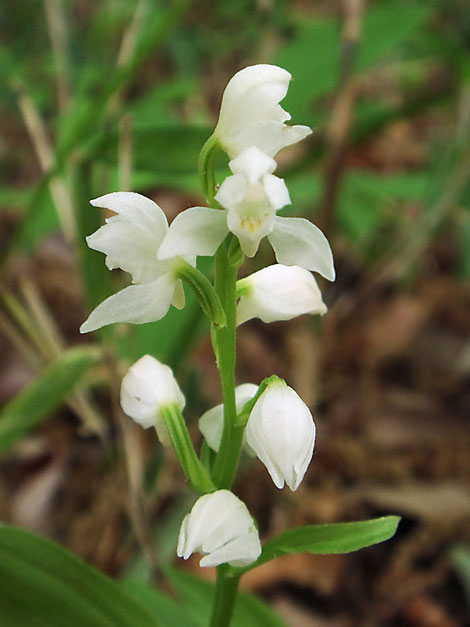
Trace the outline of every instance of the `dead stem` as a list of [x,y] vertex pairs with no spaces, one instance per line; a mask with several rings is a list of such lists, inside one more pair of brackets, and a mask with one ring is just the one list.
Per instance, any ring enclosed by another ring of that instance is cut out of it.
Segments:
[[359,46],[364,6],[364,0],[343,0],[343,11],[344,15],[342,32],[341,57],[339,88],[334,104],[326,134],[326,156],[323,197],[320,203],[319,226],[328,234],[335,222],[336,206],[341,182],[345,169],[347,152],[354,108],[358,92],[358,82],[354,74],[354,64]]

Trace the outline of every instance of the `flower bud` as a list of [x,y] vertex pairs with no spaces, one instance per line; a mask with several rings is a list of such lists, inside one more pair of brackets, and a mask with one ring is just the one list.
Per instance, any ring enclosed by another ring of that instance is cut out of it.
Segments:
[[144,428],[155,427],[160,441],[166,446],[170,445],[170,438],[161,413],[161,407],[175,404],[181,411],[185,405],[185,399],[176,381],[170,368],[149,355],[145,355],[134,364],[130,368],[122,380],[120,398],[121,405],[124,413],[130,417]]
[[[207,443],[212,450],[218,452],[223,431],[224,423],[224,408],[223,404],[219,404],[204,413],[199,420],[199,429],[203,435]],[[235,390],[236,410],[238,414],[242,409],[246,402],[253,398],[258,389],[257,385],[250,383],[245,383],[238,386]],[[250,454],[254,454],[244,441],[244,449]]]
[[190,513],[184,518],[180,531],[177,548],[177,555],[186,559],[195,551],[206,554],[200,561],[200,567],[217,566],[224,563],[228,563],[233,566],[245,566],[255,561],[261,553],[261,547],[258,532],[245,504],[231,492],[227,490],[220,490],[204,495],[197,500]]
[[288,386],[281,379],[271,383],[261,395],[253,408],[246,427],[246,437],[248,445],[253,449],[260,460],[266,467],[276,486],[281,489],[286,482],[291,490],[295,491],[302,480],[312,457],[315,439],[315,426],[309,409],[293,389]]
[[268,156],[273,157],[283,147],[296,143],[313,132],[309,127],[300,125],[288,126],[284,123],[292,117],[278,104],[286,95],[291,78],[289,71],[277,66],[265,64],[260,64],[244,68],[235,74],[226,86],[222,100],[219,118],[215,133],[222,147],[232,159],[249,146],[256,146]]
[[314,277],[310,272],[297,266],[287,266],[276,264],[265,268],[237,282],[237,290],[240,296],[237,308],[237,324],[241,324],[253,318],[258,318],[267,323],[282,320],[288,320],[303,314],[324,314],[327,310]]

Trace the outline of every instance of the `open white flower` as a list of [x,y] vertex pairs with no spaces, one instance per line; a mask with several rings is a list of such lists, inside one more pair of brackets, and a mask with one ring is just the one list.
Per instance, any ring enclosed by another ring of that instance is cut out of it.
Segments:
[[325,314],[327,310],[315,279],[310,272],[297,266],[287,266],[276,264],[267,267],[237,282],[237,292],[239,296],[237,307],[237,324],[241,324],[253,318],[258,318],[267,323],[282,320],[288,320],[303,314]]
[[308,408],[293,389],[286,385],[283,381],[279,380],[269,385],[259,398],[254,406],[247,423],[246,432],[247,443],[256,453],[261,462],[265,465],[276,486],[281,489],[286,482],[291,490],[295,491],[299,485],[306,471],[312,457],[315,439],[315,427],[312,416]]
[[248,147],[254,145],[269,156],[273,157],[282,148],[300,141],[312,132],[309,127],[300,125],[288,126],[284,123],[292,117],[278,104],[286,95],[292,77],[288,71],[277,66],[264,64],[247,67],[236,73],[228,83],[223,94],[218,123],[214,133],[223,149],[227,152],[230,158],[234,158]]
[[[224,407],[222,403],[207,411],[200,417],[198,425],[201,432],[210,448],[217,452],[219,449],[223,431],[224,421]],[[257,385],[250,383],[245,383],[236,387],[235,392],[236,408],[237,414],[241,411],[246,402],[253,398],[258,389]],[[244,448],[249,454],[254,455],[254,453],[244,440]]]
[[180,531],[177,549],[177,555],[187,560],[194,551],[206,554],[200,561],[200,567],[217,566],[224,563],[228,563],[233,566],[245,566],[255,561],[261,553],[261,547],[258,533],[253,520],[245,504],[231,492],[227,490],[220,490],[204,495],[197,500],[190,513],[184,518]]
[[[167,219],[161,208],[151,200],[137,193],[129,192],[114,192],[91,201],[92,206],[108,208],[117,214],[106,219],[106,223],[86,239],[89,247],[106,254],[105,263],[109,269],[120,268],[132,275],[134,284],[109,297],[94,309],[88,318],[80,327],[80,333],[89,332],[110,324],[119,322],[142,323],[159,320],[166,314],[171,304],[180,309],[184,306],[184,293],[181,280],[176,277],[178,260],[170,257],[164,261],[158,260],[157,255],[158,249],[168,230]],[[194,265],[194,257],[186,255],[184,251],[179,255]]]
[[272,245],[278,262],[288,266],[296,265],[309,270],[318,272],[329,280],[334,280],[335,274],[330,246],[320,229],[304,218],[291,218],[276,216],[276,211],[290,202],[288,191],[284,181],[272,174],[276,165],[274,161],[261,152],[257,147],[251,146],[228,164],[234,174],[226,178],[215,197],[227,211],[203,207],[194,207],[180,213],[173,222],[159,250],[159,259],[167,259],[183,253],[191,255],[213,256],[230,230],[238,237],[243,252],[250,257],[256,253],[261,239],[266,236]]
[[120,400],[123,412],[144,428],[155,427],[159,440],[166,446],[170,445],[170,439],[161,410],[165,406],[176,405],[181,411],[185,405],[185,399],[173,375],[172,369],[149,355],[145,355],[130,367],[122,381],[120,395]]

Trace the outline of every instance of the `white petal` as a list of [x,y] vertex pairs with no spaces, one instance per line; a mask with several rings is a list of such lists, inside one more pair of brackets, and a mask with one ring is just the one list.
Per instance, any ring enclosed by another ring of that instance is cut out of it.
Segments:
[[175,404],[182,410],[185,404],[185,399],[176,381],[170,368],[149,355],[145,355],[130,367],[122,381],[120,392],[120,401],[123,412],[144,428],[155,427],[159,440],[166,446],[170,446],[171,440],[160,409],[164,405]]
[[80,327],[80,332],[84,333],[93,331],[107,325],[120,322],[125,322],[137,324],[159,320],[167,313],[175,290],[175,283],[173,277],[169,274],[165,274],[153,282],[142,285],[132,285],[109,297],[94,309],[88,318]]
[[235,175],[229,176],[224,180],[215,196],[215,200],[220,203],[221,206],[227,209],[238,205],[243,199],[246,192],[247,184],[245,176],[236,173]]
[[164,236],[168,227],[166,216],[160,207],[150,199],[140,194],[133,192],[114,192],[102,196],[90,201],[93,206],[110,209],[124,217],[133,223],[142,224],[157,237],[160,242]]
[[158,277],[160,266],[156,256],[158,245],[163,237],[162,233],[160,241],[156,240],[153,233],[147,229],[142,228],[142,224],[134,224],[118,216],[108,219],[106,224],[101,227],[94,233],[86,238],[87,243],[90,248],[106,254],[106,264],[109,269],[120,268],[132,275],[134,282],[139,283],[148,282]]
[[223,147],[231,158],[235,157],[248,147],[254,144],[267,155],[273,157],[283,148],[296,143],[300,141],[312,133],[312,130],[308,126],[300,125],[288,126],[280,122],[269,120],[259,120],[254,123],[241,127],[237,133],[220,141]]
[[228,490],[219,490],[210,494],[206,494],[197,500],[188,516],[183,520],[178,541],[177,554],[187,559],[194,551],[205,553],[207,558],[201,559],[201,566],[218,565],[226,562],[240,565],[244,565],[255,561],[261,552],[258,533],[251,517],[244,503]]
[[203,207],[194,207],[186,210],[177,215],[173,221],[167,234],[158,252],[159,259],[165,259],[180,255],[213,256],[228,232],[226,213],[220,210]]
[[229,167],[234,174],[242,174],[250,184],[256,183],[266,174],[272,174],[277,166],[276,162],[265,154],[255,146],[250,146],[234,159],[229,162]]
[[271,174],[266,174],[263,179],[263,185],[271,206],[276,211],[291,203],[288,189],[283,179],[280,178]]
[[[210,448],[217,452],[219,448],[223,430],[223,403],[209,410],[204,413],[199,420],[198,426],[206,441]],[[250,383],[245,383],[236,387],[235,392],[236,406],[237,414],[241,411],[246,402],[252,398],[257,392],[258,386]]]
[[335,280],[335,273],[332,254],[328,241],[320,229],[304,218],[288,218],[276,216],[274,220],[274,227],[268,238],[274,249],[277,261],[281,264],[290,266],[296,265],[312,271],[318,272],[327,279],[331,281]]
[[185,302],[185,295],[182,280],[177,280],[175,284],[175,289],[171,303],[175,308],[180,310],[184,308]]
[[238,285],[243,289],[237,305],[237,325],[253,318],[259,318],[264,322],[268,323],[281,320],[288,320],[303,314],[324,314],[328,310],[322,300],[321,293],[313,276],[310,272],[297,266],[287,266],[276,264],[265,268],[239,281]]
[[261,552],[261,547],[258,532],[254,528],[242,537],[237,538],[215,550],[201,559],[200,566],[203,567],[217,566],[224,563],[228,563],[233,566],[242,567],[252,563],[257,560]]

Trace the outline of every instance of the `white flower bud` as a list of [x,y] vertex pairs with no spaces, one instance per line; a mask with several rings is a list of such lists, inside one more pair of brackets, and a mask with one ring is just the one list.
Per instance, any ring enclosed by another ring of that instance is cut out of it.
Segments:
[[245,68],[235,74],[227,85],[223,95],[219,117],[215,133],[222,147],[232,159],[248,147],[255,145],[268,156],[273,157],[282,148],[300,141],[312,132],[308,126],[288,126],[284,123],[292,117],[278,104],[286,95],[291,78],[290,73],[284,69],[273,65],[260,64]]
[[161,407],[175,404],[181,411],[185,405],[185,399],[173,375],[172,369],[149,355],[145,355],[132,365],[122,380],[120,396],[120,400],[123,411],[137,423],[146,429],[154,426],[161,442],[166,446],[170,445],[170,438],[161,413]]
[[200,567],[217,566],[224,563],[228,563],[233,566],[245,566],[255,561],[261,553],[261,547],[258,533],[253,520],[245,504],[231,492],[227,490],[219,490],[212,493],[204,495],[197,500],[190,513],[184,518],[180,531],[177,548],[177,555],[186,559],[194,552],[199,552],[205,554],[200,563]]
[[268,386],[256,403],[249,418],[246,429],[246,436],[248,444],[256,453],[261,462],[265,465],[275,484],[278,488],[283,488],[285,482],[293,492],[297,489],[306,471],[312,457],[315,439],[315,427],[312,416],[308,408],[293,389],[288,386],[282,381],[277,381]]
[[[224,407],[222,403],[207,411],[200,417],[198,426],[206,441],[210,448],[217,452],[219,449],[223,431],[224,421]],[[238,385],[235,391],[236,409],[239,414],[246,402],[253,398],[258,389],[257,385],[250,383]],[[244,447],[247,453],[254,454],[244,441]]]
[[240,296],[237,308],[237,325],[253,318],[258,318],[267,323],[282,320],[288,320],[303,314],[326,314],[327,308],[322,300],[322,296],[314,277],[310,272],[297,266],[287,266],[276,264],[265,268],[237,282],[237,290]]

